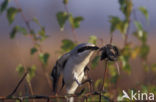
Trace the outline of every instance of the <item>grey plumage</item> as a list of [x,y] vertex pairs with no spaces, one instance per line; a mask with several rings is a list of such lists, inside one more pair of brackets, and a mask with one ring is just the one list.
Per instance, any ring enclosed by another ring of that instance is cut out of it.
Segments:
[[[80,85],[82,81],[85,77],[85,75],[84,71],[87,70],[87,67],[86,67],[89,62],[91,56],[95,50],[99,49],[98,47],[93,44],[88,43],[84,43],[77,46],[72,50],[69,52],[65,54],[60,58],[57,60],[56,64],[53,69],[51,74],[53,81],[53,90],[56,94],[57,90],[58,82],[60,75],[63,75],[63,81],[62,79],[63,84],[62,86],[63,88],[64,84],[66,85],[66,89],[68,94],[74,94],[74,93],[79,85]],[[73,102],[73,98],[70,98],[70,102]]]

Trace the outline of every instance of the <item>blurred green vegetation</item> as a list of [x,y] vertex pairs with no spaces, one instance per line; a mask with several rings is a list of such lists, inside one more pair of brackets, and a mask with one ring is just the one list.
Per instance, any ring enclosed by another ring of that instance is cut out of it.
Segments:
[[[110,29],[110,36],[114,37],[113,36],[117,30],[119,31],[124,41],[124,45],[120,50],[120,57],[118,61],[122,63],[121,68],[123,72],[124,70],[127,74],[131,74],[131,69],[130,60],[136,60],[136,58],[140,58],[140,60],[144,63],[141,63],[146,72],[152,71],[155,75],[156,73],[156,64],[150,65],[147,64],[148,58],[147,60],[148,53],[149,55],[150,48],[147,43],[148,33],[144,28],[141,21],[136,18],[135,12],[136,10],[141,12],[147,21],[148,23],[149,17],[148,12],[146,8],[142,6],[138,7],[139,8],[134,8],[132,0],[118,0],[119,5],[120,7],[119,11],[120,10],[124,16],[125,17],[121,19],[121,18],[114,15],[110,15],[109,17]],[[30,49],[30,55],[32,55],[37,54],[43,70],[46,76],[48,72],[47,73],[46,66],[47,66],[50,55],[49,53],[43,51],[41,44],[44,40],[45,41],[48,36],[45,31],[45,27],[41,25],[37,19],[38,18],[33,18],[33,19],[29,21],[24,18],[23,19],[26,25],[26,27],[24,27],[17,25],[13,27],[10,33],[10,38],[15,38],[17,33],[18,34],[23,34],[23,35],[32,39],[33,43],[34,46]],[[107,92],[103,95],[107,97],[101,97],[102,102],[108,102],[110,98],[111,99],[115,101],[119,101],[122,95],[121,90],[117,88],[117,82],[120,76],[117,72],[116,67],[113,62],[108,62],[107,74],[108,74],[107,78],[104,84],[106,91]],[[68,0],[63,0],[63,3],[66,9],[57,13],[56,16],[61,31],[63,31],[66,22],[69,22],[71,27],[73,31],[73,35],[76,35],[75,30],[79,28],[80,27],[80,23],[84,20],[84,18],[80,16],[75,17],[69,12],[68,7]],[[4,0],[1,4],[0,8],[0,12],[1,14],[6,11],[6,16],[10,25],[13,23],[17,13],[22,13],[20,14],[24,15],[21,8],[8,6],[9,0]],[[28,73],[26,77],[27,82],[30,86],[31,89],[31,81],[33,77],[35,77],[37,68],[35,65],[29,66],[27,66],[19,64],[16,69],[16,70],[20,76],[21,77],[24,73],[28,71]],[[74,39],[69,39],[67,38],[63,40],[62,41],[61,47],[59,52],[62,54],[68,52],[74,48],[79,42]],[[154,92],[156,96],[156,86],[151,83],[149,84],[145,84],[141,83],[144,85],[141,85],[140,90],[143,92]],[[100,56],[99,55],[95,55],[91,62],[91,66],[94,70],[97,66],[99,62],[100,58]],[[94,90],[102,90],[99,88],[103,86],[102,85],[103,81],[101,77],[95,81],[94,86]],[[128,42],[128,37],[131,34],[141,43],[137,45],[132,42]],[[88,42],[90,43],[97,44],[98,39],[95,35],[91,35],[93,36],[90,36]],[[40,28],[40,30],[36,31],[32,28],[30,26],[30,22],[36,23]],[[88,98],[88,102],[94,102],[99,100],[99,96],[94,96],[96,97],[90,97]],[[131,31],[130,27],[132,25],[136,26],[135,27],[135,31]],[[87,87],[85,92],[89,92]],[[49,80],[48,76],[47,78],[47,82]],[[121,100],[124,101],[129,101],[127,100]],[[129,32],[133,32],[132,34]]]

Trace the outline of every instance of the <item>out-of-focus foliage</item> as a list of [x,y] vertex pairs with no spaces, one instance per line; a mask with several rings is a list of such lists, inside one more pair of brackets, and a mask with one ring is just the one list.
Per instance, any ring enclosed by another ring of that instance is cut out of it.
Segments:
[[122,67],[124,70],[125,71],[129,73],[130,75],[131,70],[129,62],[129,60],[131,56],[132,51],[131,46],[130,44],[126,45],[121,51],[122,55],[121,53],[120,59],[122,63]]
[[[27,37],[30,37],[31,41],[32,39],[33,45],[35,47],[30,48],[30,54],[33,55],[37,52],[40,61],[43,66],[41,67],[43,68],[45,73],[45,68],[48,63],[48,60],[50,56],[49,53],[47,53],[43,52],[40,43],[43,41],[49,36],[46,35],[45,28],[45,27],[41,25],[37,18],[33,18],[32,20],[27,20],[24,14],[23,13],[21,8],[13,7],[12,6],[10,7],[8,6],[9,0],[4,0],[0,6],[0,11],[1,15],[5,10],[7,15],[6,16],[8,20],[9,24],[12,24],[14,21],[17,14],[18,13],[22,13],[22,16],[21,16],[26,26],[24,27],[17,25],[13,26],[13,27],[10,33],[10,37],[11,39],[15,38],[17,33],[22,34]],[[31,81],[34,76],[35,78],[36,69],[37,69],[35,65],[30,66],[19,64],[16,69],[16,70],[20,76],[25,75],[23,74],[27,73],[26,78],[26,82],[27,80],[28,85],[32,92],[30,93],[33,94],[33,91],[31,85]],[[36,24],[41,28],[37,31],[36,31],[31,27],[31,23],[34,23]],[[14,1],[17,2],[19,1]],[[47,79],[48,81],[48,78]]]
[[50,55],[47,53],[40,53],[39,56],[41,62],[45,65],[47,64],[48,60]]
[[16,68],[16,70],[19,74],[21,76],[24,74],[25,70],[23,65],[21,64],[19,64]]
[[[137,8],[139,9],[134,9],[133,2],[132,0],[118,0],[119,2],[120,10],[123,14],[123,18],[118,17],[113,15],[109,16],[110,28],[110,34],[112,35],[117,30],[120,32],[122,37],[124,41],[124,45],[120,50],[121,54],[118,62],[121,62],[121,69],[129,75],[131,74],[131,67],[129,62],[132,58],[134,60],[137,58],[141,58],[143,62],[143,66],[146,72],[147,71],[151,71],[155,73],[156,73],[156,64],[149,66],[146,61],[147,61],[148,54],[150,50],[149,45],[148,47],[147,40],[148,34],[141,22],[135,17],[133,19],[132,17],[137,15],[134,14],[134,10],[139,10],[145,17],[147,21],[149,20],[149,16],[148,11],[145,7],[141,6]],[[23,27],[18,25],[13,26],[13,27],[10,34],[10,38],[15,38],[17,33],[25,35],[31,39],[33,43],[33,45],[30,49],[30,55],[32,55],[37,54],[40,62],[41,62],[42,68],[43,69],[45,70],[50,55],[49,53],[43,52],[41,45],[42,41],[43,41],[48,37],[46,34],[45,27],[41,25],[37,18],[33,18],[32,20],[28,21],[24,19],[26,26],[27,27]],[[104,95],[106,97],[101,97],[101,102],[109,102],[109,99],[115,99],[115,101],[130,101],[125,99],[123,100],[121,99],[122,93],[117,87],[117,83],[119,78],[115,64],[111,62],[108,62],[107,71],[107,79],[105,79],[104,88],[105,86],[106,92]],[[59,11],[56,15],[56,19],[59,25],[61,31],[63,31],[66,23],[68,21],[72,29],[72,33],[76,29],[80,27],[80,23],[84,20],[84,18],[80,16],[73,16],[69,11],[67,6],[69,1],[67,0],[62,0],[63,3],[65,7],[65,11]],[[14,7],[10,7],[8,6],[9,0],[5,0],[1,3],[0,8],[0,14],[1,14],[6,11],[6,16],[10,25],[11,24],[13,23],[15,18],[16,18],[17,13],[22,13],[22,9]],[[32,78],[36,76],[35,75],[37,69],[36,65],[28,66],[20,64],[16,67],[16,70],[20,76],[24,75],[26,71],[27,72],[28,72],[26,79],[30,86]],[[63,39],[61,44],[61,48],[60,53],[63,54],[72,50],[78,43],[78,41],[76,41],[68,39]],[[128,42],[128,34],[130,34],[130,24],[134,24],[135,29],[132,34],[140,43],[141,44],[136,45],[132,42]],[[144,92],[148,92],[146,91],[154,92],[156,95],[156,88],[155,86],[151,84],[152,85],[143,85],[139,88]],[[91,61],[91,66],[94,70],[97,67],[100,60],[100,56],[99,55],[95,55],[93,59]],[[103,82],[102,78],[100,78],[95,81],[94,86],[94,90],[101,90],[101,89]],[[89,37],[89,41],[87,42],[97,45],[97,41],[98,41],[97,37],[93,35]],[[88,98],[88,102],[92,102],[99,101],[99,96],[93,96],[95,97],[90,97]],[[37,31],[31,27],[31,22],[36,24],[41,28]],[[82,94],[86,93],[90,89],[86,88],[84,92]],[[128,92],[130,93],[130,89]],[[119,94],[116,96],[114,95]]]
[[9,2],[9,0],[4,0],[0,6],[0,13],[3,13],[4,10],[6,10]]
[[111,25],[110,30],[112,34],[116,29],[118,30],[123,34],[125,34],[127,32],[128,22],[125,20],[122,21],[119,17],[114,16],[110,16],[110,21]]
[[97,37],[93,35],[92,34],[89,38],[89,41],[88,42],[96,45],[97,39]]
[[71,51],[76,45],[76,43],[75,43],[71,40],[67,39],[63,39],[65,40],[62,40],[61,50],[60,53],[63,53]]
[[30,54],[33,55],[36,51],[37,53],[37,48],[33,47],[32,49],[31,47]]
[[130,16],[132,11],[133,5],[131,0],[119,0],[120,8],[120,9],[124,15],[126,19],[127,20],[128,20]]
[[139,6],[139,9],[143,15],[144,15],[147,20],[149,20],[149,15],[147,9],[145,7],[141,6],[140,8]]
[[95,88],[99,90],[100,90],[100,89],[102,86],[103,80],[101,79],[100,79],[96,80],[96,82],[94,84]]
[[66,21],[67,21],[69,16],[68,16],[67,12],[58,12],[56,16],[57,16],[57,20],[61,30],[65,29],[64,28],[64,25]]
[[58,23],[60,27],[60,30],[63,31],[64,30],[64,26],[67,20],[69,20],[70,24],[71,24],[72,28],[79,28],[80,24],[80,23],[83,19],[81,16],[75,17],[72,16],[72,14],[68,14],[68,12],[64,12],[60,11],[62,12],[58,12],[56,16],[57,18]]
[[32,67],[28,67],[27,71],[28,69],[28,75],[26,76],[26,80],[30,83],[32,78],[35,76],[36,70],[36,66],[34,65],[30,66]]
[[10,34],[10,38],[14,38],[15,37],[17,32],[24,34],[22,35],[27,35],[27,32],[25,28],[20,26],[15,26],[12,30]]
[[19,64],[16,68],[16,70],[20,76],[24,75],[24,73],[28,71],[28,73],[26,77],[26,79],[30,84],[31,79],[35,76],[36,71],[36,67],[37,66],[33,65],[30,67],[25,68],[27,67],[25,67],[21,64]]
[[16,14],[16,13],[20,12],[20,10],[16,8],[12,7],[11,7],[7,9],[7,17],[10,24],[12,24],[15,18]]
[[79,28],[80,24],[80,22],[84,19],[80,16],[74,18],[71,14],[69,17],[69,21],[73,29],[74,28]]
[[68,2],[68,0],[63,0],[63,3],[66,9],[66,11],[64,12],[61,11],[56,14],[57,20],[60,27],[60,30],[63,31],[64,30],[64,26],[67,20],[68,20],[72,28],[72,30],[77,29],[75,28],[79,28],[80,24],[80,23],[83,19],[84,18],[80,16],[74,17],[73,17],[72,13],[70,13],[67,6]]
[[69,1],[67,0],[63,0],[64,5],[65,4],[68,4]]

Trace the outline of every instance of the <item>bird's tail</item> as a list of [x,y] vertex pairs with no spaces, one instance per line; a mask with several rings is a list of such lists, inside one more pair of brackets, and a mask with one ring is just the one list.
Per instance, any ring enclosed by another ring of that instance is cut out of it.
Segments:
[[58,71],[58,69],[55,65],[54,67],[51,74],[52,80],[53,84],[52,82],[53,91],[56,95],[57,92],[57,88],[60,75],[60,71]]

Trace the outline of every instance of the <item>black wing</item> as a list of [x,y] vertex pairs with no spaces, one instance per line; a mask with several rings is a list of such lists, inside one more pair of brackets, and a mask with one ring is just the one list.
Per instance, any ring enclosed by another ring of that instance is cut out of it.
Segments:
[[[58,82],[60,77],[60,73],[61,74],[63,70],[70,55],[69,53],[68,53],[64,55],[58,60],[57,60],[56,64],[52,70],[51,75],[53,83],[52,86],[53,84],[52,88],[53,86],[53,92],[56,93],[57,91]],[[64,82],[63,85],[61,86],[64,86]]]

